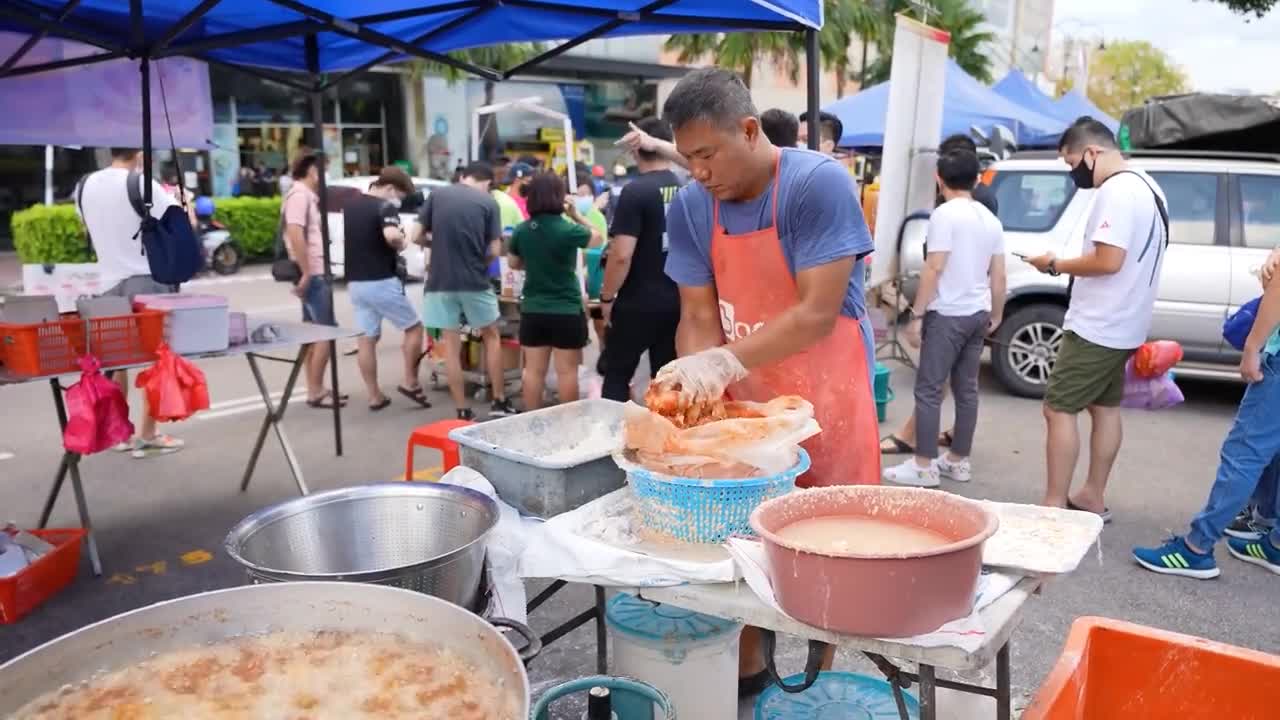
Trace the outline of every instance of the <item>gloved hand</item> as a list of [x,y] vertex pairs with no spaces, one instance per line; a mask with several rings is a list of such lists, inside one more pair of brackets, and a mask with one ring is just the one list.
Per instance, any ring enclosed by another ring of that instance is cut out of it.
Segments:
[[688,356],[679,358],[662,367],[653,379],[660,387],[670,389],[679,393],[681,404],[686,407],[696,404],[712,403],[720,399],[729,385],[747,377],[748,371],[731,351],[722,346],[713,348]]

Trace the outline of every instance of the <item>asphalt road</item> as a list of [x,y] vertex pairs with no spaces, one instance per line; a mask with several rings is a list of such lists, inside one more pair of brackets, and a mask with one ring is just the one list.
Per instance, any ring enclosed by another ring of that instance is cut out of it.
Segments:
[[[215,407],[210,412],[166,430],[187,439],[188,447],[175,455],[139,460],[107,452],[87,459],[82,468],[105,567],[102,578],[92,577],[85,559],[78,581],[28,618],[0,629],[0,661],[90,622],[160,600],[244,583],[244,576],[219,548],[229,527],[255,509],[297,495],[278,448],[270,439],[249,490],[240,494],[237,487],[263,411],[244,360],[231,358],[203,363]],[[1275,609],[1280,577],[1237,561],[1219,547],[1222,578],[1210,581],[1160,577],[1138,569],[1128,555],[1135,543],[1156,543],[1171,532],[1183,532],[1187,521],[1202,505],[1216,468],[1218,449],[1241,393],[1239,386],[1186,382],[1187,404],[1167,412],[1126,414],[1126,436],[1108,500],[1116,519],[1103,533],[1101,556],[1089,556],[1077,572],[1051,582],[1031,604],[1013,643],[1014,695],[1025,700],[1056,660],[1071,621],[1086,614],[1117,618],[1280,654],[1280,631]],[[291,404],[285,423],[313,490],[392,479],[402,472],[404,442],[410,427],[453,414],[446,395],[437,392],[433,410],[416,409],[394,393],[392,408],[369,414],[353,358],[341,358],[342,385],[353,397],[343,416],[344,454],[335,457],[330,413]],[[1043,489],[1043,423],[1037,403],[1008,396],[985,376],[972,484],[948,488],[968,496],[1020,502],[1038,501]],[[0,389],[0,517],[33,526],[60,459],[60,443],[48,385],[32,384]],[[262,278],[262,269],[250,268],[243,274],[199,289],[229,295],[236,310],[293,320],[299,309],[285,288]],[[548,648],[530,669],[535,690],[593,672],[593,632],[588,625]],[[531,622],[540,632],[590,606],[586,588],[571,587],[534,614]],[[890,426],[909,413],[910,375],[895,365],[893,381],[900,398],[890,407]],[[395,334],[381,351],[384,390],[393,390],[397,351]],[[803,645],[788,642],[782,649],[780,667],[797,672],[803,665]],[[55,510],[52,526],[77,526],[75,510],[68,491]],[[277,391],[284,386],[285,369],[268,367],[268,383]],[[341,292],[337,302],[340,322],[350,321],[350,306]],[[842,653],[838,666],[868,670],[868,666]],[[429,451],[420,454],[421,469],[439,463]]]

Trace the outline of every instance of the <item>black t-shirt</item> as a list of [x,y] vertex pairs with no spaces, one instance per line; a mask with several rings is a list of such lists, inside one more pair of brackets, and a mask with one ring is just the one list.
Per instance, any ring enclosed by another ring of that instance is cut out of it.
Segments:
[[996,194],[990,186],[984,183],[980,182],[975,187],[971,194],[973,199],[977,202],[983,205],[994,215],[998,215],[998,202]]
[[665,273],[668,243],[666,231],[666,209],[681,185],[677,176],[668,169],[640,174],[630,181],[620,193],[610,229],[610,236],[624,235],[636,237],[637,241],[629,271],[615,301],[615,306],[634,310],[679,311],[679,299],[677,285]]
[[401,223],[397,206],[388,201],[365,193],[349,201],[343,211],[344,221],[345,276],[348,281],[372,281],[395,277],[398,252],[386,242],[383,230],[387,227],[400,227]]

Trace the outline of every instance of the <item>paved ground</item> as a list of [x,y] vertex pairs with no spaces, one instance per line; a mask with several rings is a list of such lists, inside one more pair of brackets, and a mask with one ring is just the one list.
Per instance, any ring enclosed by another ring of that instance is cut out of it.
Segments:
[[[86,623],[158,600],[244,583],[243,575],[219,549],[226,531],[243,516],[264,505],[292,497],[296,493],[277,448],[269,442],[251,487],[243,495],[236,490],[259,420],[260,406],[243,360],[226,359],[204,363],[215,406],[210,413],[171,429],[190,443],[180,454],[140,461],[109,453],[91,457],[82,466],[107,572],[93,579],[86,564],[74,585],[20,624],[0,627],[0,661]],[[1202,503],[1217,463],[1217,451],[1241,392],[1236,386],[1186,383],[1187,404],[1170,412],[1127,414],[1126,437],[1109,501],[1117,519],[1103,534],[1101,559],[1090,555],[1078,572],[1054,582],[1031,605],[1013,646],[1013,680],[1019,697],[1032,693],[1057,657],[1070,622],[1083,614],[1120,618],[1272,652],[1280,652],[1280,628],[1274,620],[1280,578],[1218,552],[1224,576],[1209,582],[1158,577],[1137,569],[1127,555],[1130,548],[1181,530]],[[393,479],[403,467],[403,442],[410,427],[451,413],[446,396],[436,395],[436,410],[412,409],[396,395],[392,407],[376,415],[366,412],[353,358],[342,358],[342,376],[353,402],[344,414],[345,454],[334,456],[330,414],[294,404],[286,424],[313,489]],[[0,387],[0,518],[33,525],[58,462],[59,444],[48,385]],[[986,377],[973,484],[952,489],[969,496],[1027,502],[1038,500],[1043,484],[1042,427],[1038,404],[1006,396]],[[291,320],[298,310],[285,289],[262,279],[262,269],[249,268],[244,275],[215,281],[203,289],[231,295],[235,308]],[[593,671],[593,634],[589,625],[548,648],[530,671],[537,690]],[[573,586],[535,614],[531,623],[543,631],[590,605],[590,593]],[[900,399],[890,409],[892,424],[907,414],[910,375],[895,367],[894,383]],[[802,666],[802,646],[786,644],[780,664],[793,672]],[[65,496],[54,515],[54,526],[76,524],[74,505]],[[382,351],[385,389],[391,390],[396,347]],[[268,368],[269,383],[276,389],[283,387],[284,369]],[[349,302],[339,297],[340,320],[350,319]],[[840,667],[863,667],[852,658],[841,656]],[[437,462],[428,451],[418,464],[425,468]]]

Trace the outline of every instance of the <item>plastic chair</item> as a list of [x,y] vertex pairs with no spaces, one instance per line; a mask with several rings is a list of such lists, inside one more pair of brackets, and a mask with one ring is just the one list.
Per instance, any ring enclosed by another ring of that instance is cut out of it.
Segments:
[[420,446],[436,449],[443,455],[442,471],[447,472],[460,464],[458,445],[447,437],[453,429],[474,424],[471,420],[446,419],[427,424],[414,429],[408,439],[406,450],[405,481],[412,481],[415,449]]

